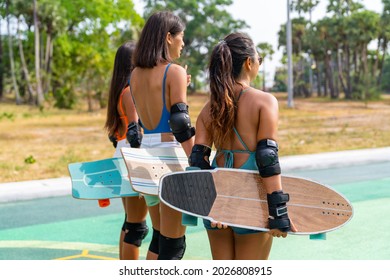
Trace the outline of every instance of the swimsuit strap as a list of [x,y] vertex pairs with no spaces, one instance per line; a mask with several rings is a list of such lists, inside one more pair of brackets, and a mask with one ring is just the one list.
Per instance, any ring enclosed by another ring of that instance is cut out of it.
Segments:
[[242,139],[235,127],[233,129],[236,135],[240,142],[244,147],[246,150],[247,151],[251,152],[250,151],[249,149],[243,140]]
[[171,65],[171,63],[169,63],[166,67],[165,72],[164,70],[163,82],[162,86],[163,90],[162,90],[163,106],[163,111],[166,107],[165,95],[165,91],[166,79],[168,70]]

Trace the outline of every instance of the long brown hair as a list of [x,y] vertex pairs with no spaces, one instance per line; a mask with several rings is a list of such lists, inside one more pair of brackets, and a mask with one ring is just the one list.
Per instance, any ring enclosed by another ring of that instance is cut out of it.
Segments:
[[134,55],[134,66],[142,68],[152,68],[160,62],[171,62],[166,39],[168,32],[173,36],[185,30],[185,25],[179,17],[168,11],[161,11],[155,13],[150,16],[142,30]]
[[133,68],[132,62],[132,58],[135,47],[135,42],[129,40],[119,47],[116,53],[115,58],[114,67],[111,80],[108,100],[108,104],[106,122],[104,126],[108,133],[108,135],[114,136],[119,127],[120,123],[120,116],[117,109],[118,100],[120,95],[122,91],[128,84],[131,72]]
[[208,126],[208,130],[213,137],[214,143],[217,148],[220,148],[227,139],[231,139],[233,135],[233,129],[235,124],[237,112],[237,101],[235,96],[234,87],[237,83],[236,80],[239,76],[241,72],[243,64],[248,57],[254,60],[255,56],[255,48],[252,40],[246,34],[240,33],[232,33],[226,37],[214,47],[211,56],[209,66],[209,70],[210,90],[211,94],[210,99],[210,112],[211,120]]

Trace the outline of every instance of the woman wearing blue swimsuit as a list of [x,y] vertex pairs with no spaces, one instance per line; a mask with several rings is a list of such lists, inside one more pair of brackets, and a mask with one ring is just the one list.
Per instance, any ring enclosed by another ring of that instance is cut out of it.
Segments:
[[[211,93],[209,102],[205,106],[198,117],[196,125],[197,132],[193,149],[190,158],[190,165],[205,169],[216,167],[224,167],[254,170],[258,170],[266,187],[270,218],[269,225],[272,230],[268,233],[241,228],[229,227],[218,222],[214,223],[204,219],[204,223],[208,235],[213,259],[268,259],[271,247],[273,236],[284,238],[289,230],[296,231],[288,216],[286,205],[289,196],[283,193],[282,189],[279,163],[278,158],[277,132],[278,128],[278,104],[276,98],[270,94],[253,88],[249,85],[256,77],[262,60],[259,56],[252,41],[247,35],[240,33],[232,33],[216,45],[211,55],[209,69],[210,89]],[[210,167],[209,157],[213,144],[218,151]]]
[[[195,130],[191,125],[188,110],[186,93],[189,80],[185,69],[179,65],[172,63],[175,59],[179,58],[183,47],[184,25],[178,17],[169,12],[157,12],[150,16],[141,33],[133,58],[135,68],[132,73],[130,80],[130,88],[138,115],[142,124],[143,131],[142,148],[159,147],[183,147],[188,157],[193,146]],[[181,223],[181,214],[160,202],[157,196],[145,196],[153,226],[153,234],[148,254],[146,259],[181,259],[185,251],[185,228]]]

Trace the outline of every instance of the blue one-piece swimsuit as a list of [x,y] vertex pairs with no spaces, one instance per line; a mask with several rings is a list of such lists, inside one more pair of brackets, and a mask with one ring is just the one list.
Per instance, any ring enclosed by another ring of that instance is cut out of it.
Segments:
[[[165,96],[166,80],[168,70],[171,64],[171,63],[166,66],[166,67],[163,78],[162,89],[162,97],[163,103],[162,114],[160,118],[160,120],[156,128],[155,128],[151,130],[146,129],[142,124],[142,122],[140,119],[140,123],[143,129],[144,134],[164,133],[171,132],[170,126],[169,125],[170,113],[166,108]],[[135,104],[134,98],[132,95],[134,103]],[[130,87],[130,93],[131,91],[131,85]]]
[[[169,125],[170,113],[166,108],[165,96],[166,80],[168,70],[171,64],[168,64],[165,69],[162,85],[162,95],[163,105],[162,112],[159,123],[158,123],[157,127],[151,130],[146,129],[142,124],[142,120],[139,120],[140,124],[143,128],[144,135],[151,134],[164,133],[171,132],[170,126]],[[160,201],[158,197],[159,196],[145,195],[144,196],[146,203],[149,207],[157,205]],[[132,96],[133,100],[133,101],[135,105],[135,101],[133,95]],[[131,91],[132,93],[131,87],[130,85],[130,93]],[[142,143],[141,146],[142,148]],[[130,84],[130,80],[129,83]]]

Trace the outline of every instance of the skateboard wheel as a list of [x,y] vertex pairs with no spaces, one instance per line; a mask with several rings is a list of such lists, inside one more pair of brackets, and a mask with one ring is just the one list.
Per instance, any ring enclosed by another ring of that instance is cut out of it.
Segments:
[[100,207],[105,208],[103,207],[108,207],[110,204],[110,200],[108,199],[102,199],[98,201]]

